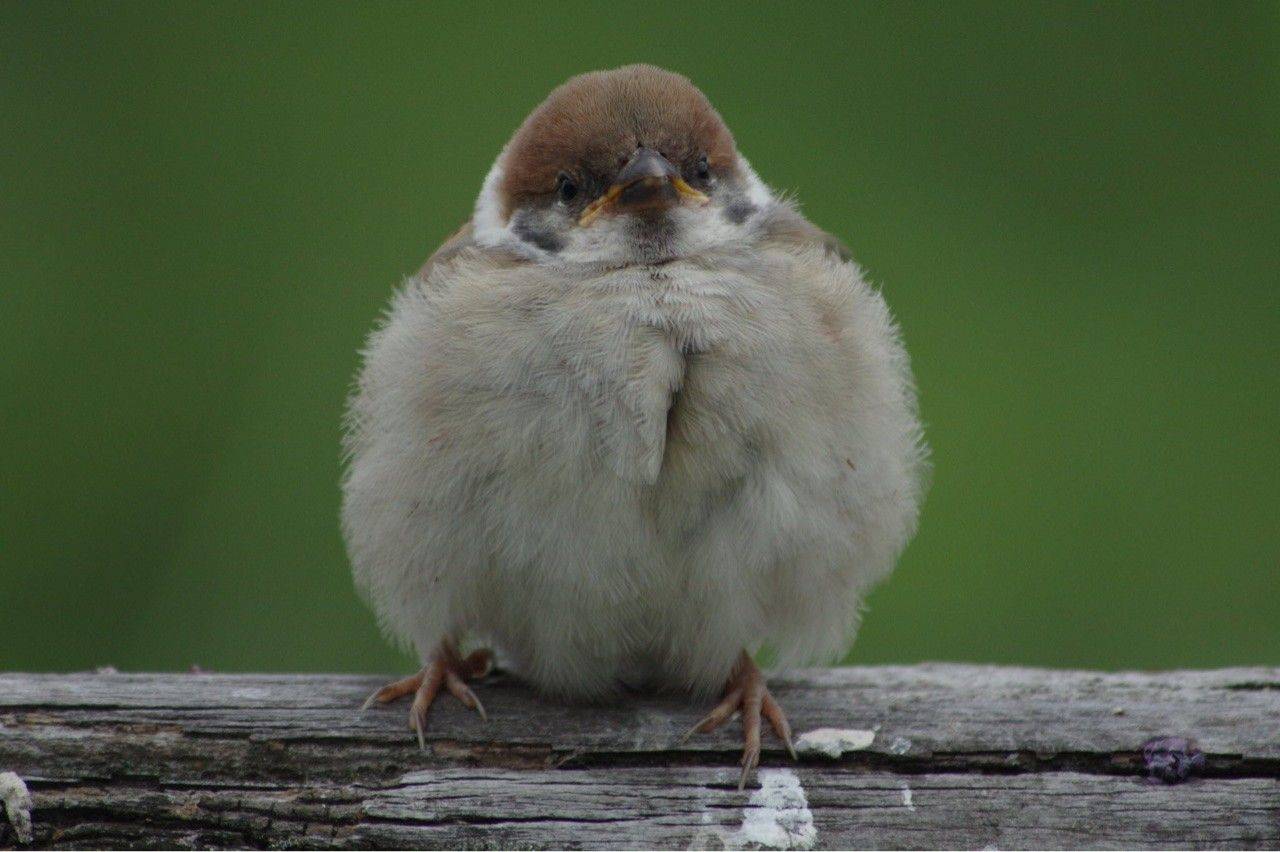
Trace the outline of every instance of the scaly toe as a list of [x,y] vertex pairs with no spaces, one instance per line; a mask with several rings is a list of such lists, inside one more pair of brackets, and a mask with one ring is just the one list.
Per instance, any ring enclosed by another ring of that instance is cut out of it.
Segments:
[[721,701],[704,717],[689,730],[680,741],[681,745],[686,742],[695,734],[700,733],[707,733],[714,730],[730,718],[741,708],[744,691],[742,687],[733,687],[727,691]]
[[783,742],[792,760],[798,762],[798,756],[793,742],[791,728],[785,714],[770,692],[766,689],[763,696],[762,709],[763,715],[768,719],[776,734]]
[[476,711],[484,722],[488,720],[487,714],[483,705],[473,690],[457,675],[451,671],[447,671],[445,675],[446,679],[446,686],[452,695],[468,708]]
[[423,676],[420,684],[416,691],[409,713],[409,725],[416,733],[420,748],[425,751],[425,731],[427,714],[445,680],[446,669],[440,660],[436,660],[423,670]]
[[420,670],[417,674],[391,682],[376,690],[365,700],[360,709],[362,711],[367,710],[377,704],[385,704],[411,693],[418,689],[422,681],[423,674]]

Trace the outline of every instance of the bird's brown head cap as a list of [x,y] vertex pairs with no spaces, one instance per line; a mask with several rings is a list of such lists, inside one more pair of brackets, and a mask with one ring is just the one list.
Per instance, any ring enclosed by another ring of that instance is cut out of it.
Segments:
[[502,159],[503,175],[499,190],[504,203],[504,217],[522,203],[554,193],[565,175],[589,195],[598,195],[608,188],[639,148],[657,152],[683,175],[696,175],[702,157],[711,171],[728,175],[738,167],[733,136],[703,93],[684,76],[649,65],[640,64],[579,75],[554,90],[527,118],[507,146]]

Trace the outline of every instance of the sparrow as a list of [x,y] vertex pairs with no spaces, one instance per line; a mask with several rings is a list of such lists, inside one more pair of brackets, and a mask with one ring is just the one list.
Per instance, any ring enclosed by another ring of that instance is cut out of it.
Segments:
[[916,527],[927,461],[907,353],[888,307],[841,245],[760,180],[705,95],[683,76],[649,65],[634,65],[575,77],[553,91],[516,131],[485,178],[471,217],[401,288],[369,340],[348,410],[342,520],[354,578],[387,635],[418,654],[423,669],[372,694],[365,707],[411,695],[410,722],[421,744],[428,710],[443,689],[484,717],[483,705],[470,685],[493,666],[492,650],[463,651],[464,643],[488,643],[511,670],[545,694],[592,702],[637,689],[680,690],[719,701],[691,733],[707,732],[740,711],[744,742],[741,785],[760,762],[762,718],[794,755],[789,724],[752,656],[767,647],[781,666],[835,658],[852,642],[867,589],[888,574]]

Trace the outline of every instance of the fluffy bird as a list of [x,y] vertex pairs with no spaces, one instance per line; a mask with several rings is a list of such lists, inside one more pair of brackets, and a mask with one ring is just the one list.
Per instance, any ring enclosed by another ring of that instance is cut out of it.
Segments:
[[368,705],[413,695],[409,721],[421,740],[429,707],[443,689],[484,715],[470,682],[488,671],[494,656],[486,649],[463,655],[463,641],[492,643],[505,664],[545,693],[594,701],[634,688],[687,690],[721,700],[694,731],[709,731],[740,710],[744,735],[743,783],[759,761],[762,717],[790,749],[790,727],[751,655],[767,645],[782,665],[834,658],[852,642],[864,593],[890,571],[916,526],[926,459],[908,358],[890,311],[841,246],[760,181],[708,99],[684,76],[638,64],[572,78],[533,111],[499,155],[482,186],[472,218],[405,283],[370,339],[349,412],[343,522],[355,579],[387,634],[418,652],[423,669],[372,694]]

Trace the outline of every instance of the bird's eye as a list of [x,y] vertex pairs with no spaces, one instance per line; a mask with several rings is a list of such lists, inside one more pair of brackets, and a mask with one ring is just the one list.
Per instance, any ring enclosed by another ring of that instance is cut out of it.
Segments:
[[560,201],[566,203],[570,202],[578,195],[578,187],[567,173],[561,172],[558,176],[556,190]]
[[707,155],[703,154],[699,159],[696,168],[696,174],[698,178],[703,181],[709,180],[710,176],[710,169]]

